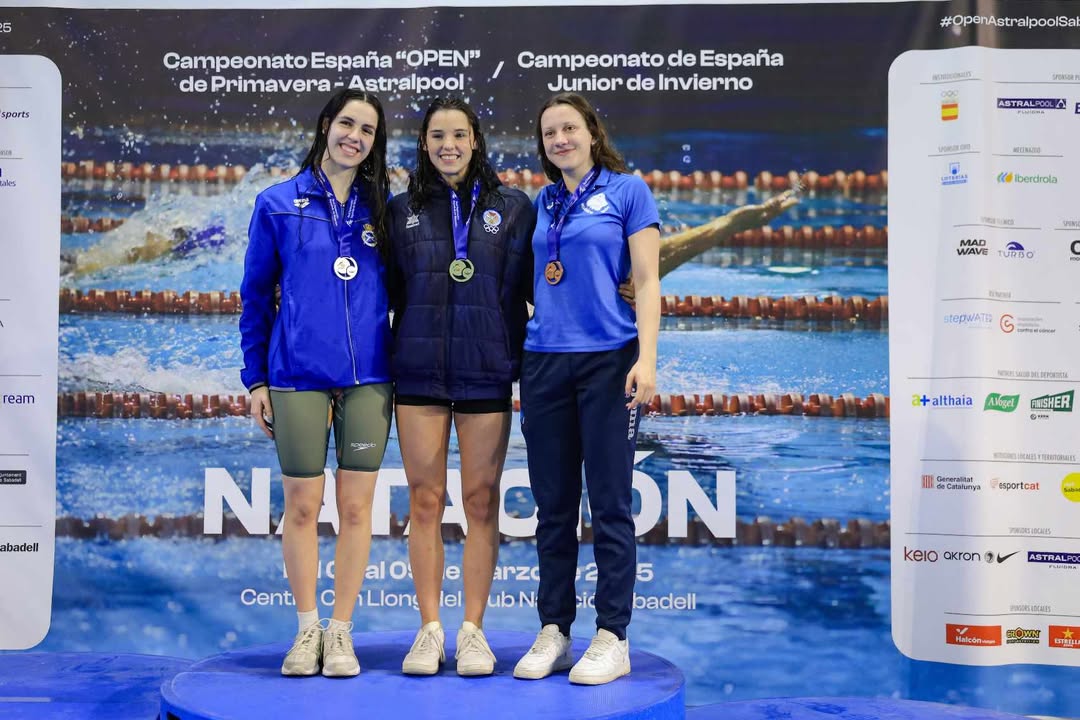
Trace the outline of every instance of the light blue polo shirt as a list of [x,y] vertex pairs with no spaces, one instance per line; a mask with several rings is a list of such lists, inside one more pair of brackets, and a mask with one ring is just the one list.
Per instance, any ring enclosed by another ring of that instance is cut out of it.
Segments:
[[564,225],[560,245],[560,258],[566,271],[560,283],[553,286],[546,283],[544,269],[549,260],[547,235],[557,185],[546,186],[536,198],[537,221],[532,240],[534,256],[534,314],[527,326],[525,350],[539,352],[594,352],[620,348],[637,337],[636,312],[617,294],[618,285],[629,276],[631,266],[628,237],[650,226],[659,226],[659,216],[651,191],[640,177],[602,169],[591,190],[573,207]]

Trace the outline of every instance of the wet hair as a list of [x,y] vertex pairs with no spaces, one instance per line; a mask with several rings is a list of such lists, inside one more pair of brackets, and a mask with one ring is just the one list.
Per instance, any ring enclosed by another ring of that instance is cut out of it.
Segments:
[[[454,96],[436,97],[429,106],[422,121],[417,140],[416,167],[410,174],[408,189],[410,210],[415,213],[420,211],[425,203],[430,200],[443,183],[441,176],[428,155],[426,137],[432,118],[437,111],[454,110],[462,112],[468,120],[476,146],[472,153],[462,186],[465,190],[462,197],[467,202],[474,181],[479,180],[480,192],[477,202],[481,207],[490,207],[497,199],[496,189],[502,184],[488,158],[485,138],[477,114],[464,99]],[[472,208],[463,208],[467,213]]]
[[546,110],[556,105],[568,105],[577,111],[584,119],[588,130],[593,140],[591,155],[595,164],[610,171],[624,173],[629,171],[622,156],[615,148],[604,125],[590,102],[578,93],[561,93],[553,96],[541,107],[537,115],[536,128],[538,155],[546,176],[553,182],[558,182],[561,178],[561,171],[546,157],[541,119]]
[[371,213],[371,222],[375,229],[376,239],[380,254],[386,257],[386,210],[390,184],[386,161],[387,135],[384,110],[377,96],[368,92],[352,89],[342,89],[332,95],[318,116],[315,128],[315,137],[309,150],[301,165],[301,171],[319,166],[327,151],[327,134],[330,125],[350,101],[359,100],[375,109],[377,116],[377,125],[369,154],[359,166],[354,184],[360,191]]

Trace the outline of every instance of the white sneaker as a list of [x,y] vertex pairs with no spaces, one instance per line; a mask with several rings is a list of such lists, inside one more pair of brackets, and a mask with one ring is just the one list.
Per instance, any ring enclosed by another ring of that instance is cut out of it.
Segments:
[[332,629],[328,629],[323,632],[323,662],[322,675],[326,677],[350,677],[358,675],[360,671],[360,666],[355,653],[351,633],[353,622]]
[[311,676],[319,674],[323,652],[323,627],[321,623],[317,622],[310,625],[295,636],[293,645],[285,656],[281,669],[281,674],[287,676]]
[[589,685],[605,684],[631,672],[628,640],[620,640],[612,633],[604,629],[599,629],[583,656],[571,669],[569,679],[571,683]]
[[555,672],[567,669],[573,664],[571,653],[571,639],[561,633],[557,625],[549,624],[542,628],[529,651],[518,661],[513,673],[515,678],[524,679],[538,679],[546,677]]
[[411,647],[402,664],[402,673],[416,675],[432,675],[438,673],[440,664],[445,661],[445,633],[439,621],[433,621],[423,626],[418,632]]
[[455,657],[457,664],[457,673],[461,676],[478,676],[489,675],[493,673],[496,659],[489,646],[482,629],[466,620],[457,634],[457,646]]

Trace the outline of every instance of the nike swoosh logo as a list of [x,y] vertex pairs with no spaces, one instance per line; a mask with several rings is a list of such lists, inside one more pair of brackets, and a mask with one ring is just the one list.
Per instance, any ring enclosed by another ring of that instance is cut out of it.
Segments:
[[1003,556],[999,553],[997,556],[997,563],[1001,563],[1005,561],[1009,558],[1018,553],[1019,551],[1014,552],[1007,555]]

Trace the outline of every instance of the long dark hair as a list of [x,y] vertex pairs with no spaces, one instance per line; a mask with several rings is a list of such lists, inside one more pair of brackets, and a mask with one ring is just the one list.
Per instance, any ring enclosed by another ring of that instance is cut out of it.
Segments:
[[617,151],[595,109],[585,97],[576,93],[561,93],[553,96],[541,107],[537,115],[536,128],[538,155],[546,176],[553,182],[558,182],[562,178],[561,171],[546,157],[541,121],[544,111],[556,105],[568,105],[577,111],[584,119],[588,130],[593,139],[591,154],[594,163],[602,168],[615,172],[629,172],[623,156]]
[[417,140],[416,167],[410,174],[408,187],[409,207],[412,212],[419,212],[430,199],[442,183],[441,176],[431,161],[426,146],[426,136],[433,114],[443,110],[454,110],[462,112],[468,119],[476,146],[472,154],[462,186],[470,191],[475,180],[480,181],[480,192],[477,203],[482,207],[490,206],[496,198],[496,189],[502,184],[488,158],[485,138],[480,126],[479,118],[469,104],[459,96],[436,97],[427,109],[420,128]]
[[374,108],[377,115],[377,125],[372,146],[367,156],[360,165],[354,183],[360,190],[371,212],[371,222],[375,229],[376,239],[380,254],[386,257],[386,221],[387,199],[390,185],[386,162],[387,135],[384,110],[377,96],[368,92],[352,89],[342,89],[331,96],[319,115],[315,127],[315,137],[309,150],[301,165],[301,171],[319,167],[327,151],[327,132],[330,125],[349,101],[358,100]]

